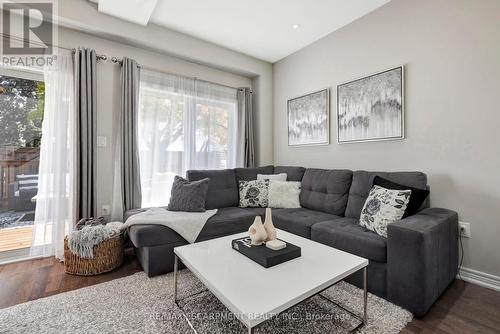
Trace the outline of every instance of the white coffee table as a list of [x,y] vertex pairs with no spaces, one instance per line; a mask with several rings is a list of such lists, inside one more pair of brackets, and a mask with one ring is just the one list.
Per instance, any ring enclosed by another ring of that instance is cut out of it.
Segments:
[[286,262],[266,269],[238,252],[232,249],[230,241],[248,234],[242,233],[174,248],[175,257],[174,272],[174,300],[177,304],[178,259],[246,326],[249,333],[253,333],[254,328],[261,323],[281,313],[330,287],[359,270],[363,270],[364,284],[364,310],[363,315],[357,315],[349,310],[342,308],[361,321],[360,326],[366,324],[367,314],[367,270],[368,260],[278,229],[278,238],[301,247],[301,257]]

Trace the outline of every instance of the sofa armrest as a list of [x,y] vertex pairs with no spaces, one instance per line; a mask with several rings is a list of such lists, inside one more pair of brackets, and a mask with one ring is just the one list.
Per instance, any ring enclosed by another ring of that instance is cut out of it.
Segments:
[[450,210],[439,208],[428,208],[388,226],[387,251],[387,279],[388,299],[412,312],[418,317],[423,316],[456,276],[458,269],[458,214]]

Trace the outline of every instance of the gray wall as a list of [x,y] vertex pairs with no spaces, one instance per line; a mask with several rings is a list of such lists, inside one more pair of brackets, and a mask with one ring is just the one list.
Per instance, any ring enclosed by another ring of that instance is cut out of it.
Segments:
[[[97,50],[98,54],[105,54],[110,58],[115,55],[120,58],[125,55],[138,61],[141,66],[161,71],[196,77],[202,79],[234,87],[251,87],[252,83],[251,79],[243,76],[234,74],[162,54],[144,50],[79,32],[70,29],[63,28],[59,29],[59,45],[64,47],[71,48],[82,46],[93,48]],[[97,135],[107,137],[107,147],[97,147],[97,186],[97,197],[98,213],[103,205],[111,205],[114,164],[112,143],[115,129],[116,119],[119,112],[120,100],[120,66],[109,61],[99,62],[97,67],[98,83],[98,104]]]
[[[274,64],[274,163],[331,168],[342,168],[376,170],[420,170],[428,173],[432,205],[458,210],[461,220],[471,223],[472,239],[465,239],[465,259],[464,266],[495,275],[500,275],[500,150],[499,146],[500,104],[500,0],[394,0],[389,3],[326,37]],[[399,64],[406,65],[406,140],[400,141],[364,143],[338,145],[335,141],[336,85]],[[331,87],[331,144],[327,146],[292,148],[287,146],[286,99],[325,87]]]

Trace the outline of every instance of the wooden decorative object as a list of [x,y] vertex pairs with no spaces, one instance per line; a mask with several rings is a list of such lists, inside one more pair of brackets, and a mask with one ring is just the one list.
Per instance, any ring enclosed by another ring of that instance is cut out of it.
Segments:
[[97,275],[103,273],[108,272],[118,267],[122,264],[123,260],[124,247],[123,246],[123,233],[120,234],[105,240],[93,248],[94,257],[88,259],[82,258],[69,250],[67,236],[64,240],[64,258],[65,272],[72,275],[89,276]]

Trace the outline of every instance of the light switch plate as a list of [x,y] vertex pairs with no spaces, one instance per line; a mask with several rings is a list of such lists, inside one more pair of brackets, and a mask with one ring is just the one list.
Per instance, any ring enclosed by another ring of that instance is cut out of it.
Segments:
[[105,136],[97,136],[97,147],[106,147],[107,145],[107,137]]

